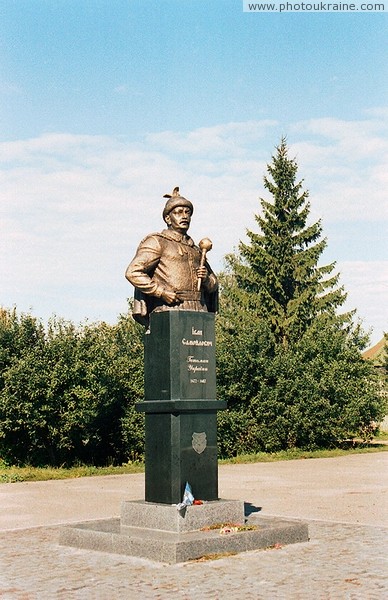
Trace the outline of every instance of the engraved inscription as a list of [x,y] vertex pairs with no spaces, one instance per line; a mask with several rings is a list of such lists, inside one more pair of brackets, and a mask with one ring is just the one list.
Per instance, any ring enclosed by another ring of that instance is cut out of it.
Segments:
[[181,345],[191,347],[186,349],[191,353],[186,358],[187,369],[189,376],[189,383],[195,385],[206,385],[208,381],[208,374],[211,362],[207,356],[207,353],[202,352],[196,355],[196,350],[200,348],[213,348],[213,340],[203,339],[197,339],[205,336],[203,328],[197,328],[191,324],[190,337],[183,337],[181,340]]
[[208,347],[212,347],[213,345],[213,341],[209,340],[196,340],[198,339],[193,340],[184,338],[182,338],[182,344],[186,346],[191,346]]
[[208,359],[204,359],[196,358],[191,355],[187,357],[188,369],[188,371],[192,373],[203,372],[208,372],[208,366],[209,361]]

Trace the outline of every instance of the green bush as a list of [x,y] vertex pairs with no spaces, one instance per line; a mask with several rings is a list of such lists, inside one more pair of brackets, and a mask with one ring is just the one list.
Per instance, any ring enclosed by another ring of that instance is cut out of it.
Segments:
[[[261,348],[258,342],[254,354],[250,353],[249,343],[243,351],[237,338],[232,338],[229,344],[218,348],[225,364],[240,363],[241,370],[234,382],[230,372],[226,378],[220,373],[219,397],[228,400],[229,410],[219,414],[218,426],[219,446],[222,456],[233,456],[237,454],[263,451],[272,452],[296,447],[309,450],[317,448],[334,447],[347,438],[356,436],[365,437],[372,422],[379,422],[387,409],[378,392],[378,382],[372,365],[363,359],[358,344],[358,334],[351,335],[332,323],[319,321],[293,345],[286,348],[273,344],[272,353],[268,352],[270,335]],[[251,362],[247,378],[242,373],[250,356]]]
[[[52,319],[46,331],[40,322],[27,315],[17,316],[15,311],[3,311],[0,320],[0,332],[2,368],[0,375],[0,456],[14,464],[49,465],[73,464],[79,462],[98,465],[118,461],[125,461],[134,455],[141,456],[143,444],[142,418],[132,417],[134,404],[142,398],[143,364],[142,334],[129,315],[122,315],[115,326],[99,323],[76,328],[72,323]],[[132,429],[132,422],[137,422],[136,433]]]

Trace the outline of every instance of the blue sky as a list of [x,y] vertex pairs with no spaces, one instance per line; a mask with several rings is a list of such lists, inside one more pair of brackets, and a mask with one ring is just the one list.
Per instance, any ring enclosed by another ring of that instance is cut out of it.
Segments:
[[243,13],[241,0],[0,0],[0,150],[1,304],[32,312],[46,320],[53,314],[76,321],[103,319],[114,323],[132,292],[122,275],[140,240],[148,232],[161,229],[162,196],[176,185],[195,203],[191,233],[196,240],[206,236],[213,238],[212,267],[221,270],[224,255],[235,248],[247,228],[256,228],[253,215],[260,210],[259,197],[266,195],[261,182],[265,169],[281,136],[285,135],[310,195],[312,220],[320,218],[329,245],[322,262],[336,260],[342,283],[349,294],[348,308],[356,308],[367,329],[374,327],[372,341],[377,341],[387,329],[388,279],[387,255],[388,113],[388,13],[353,14]]

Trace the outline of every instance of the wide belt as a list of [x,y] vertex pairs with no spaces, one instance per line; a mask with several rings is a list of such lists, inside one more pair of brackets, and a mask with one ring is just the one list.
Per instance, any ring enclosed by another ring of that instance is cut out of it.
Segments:
[[180,291],[176,291],[176,294],[180,301],[201,301],[202,297],[202,293],[201,292],[193,291],[189,291],[184,290]]

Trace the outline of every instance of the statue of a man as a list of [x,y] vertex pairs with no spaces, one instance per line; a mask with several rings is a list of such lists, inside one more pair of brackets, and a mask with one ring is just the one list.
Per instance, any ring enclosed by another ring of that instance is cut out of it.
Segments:
[[162,216],[168,227],[161,232],[150,234],[140,242],[135,256],[126,271],[126,277],[135,288],[133,315],[134,319],[143,325],[148,326],[150,313],[154,311],[171,310],[187,310],[215,312],[217,308],[218,294],[218,281],[208,263],[201,264],[201,251],[187,234],[193,212],[193,204],[178,193],[180,188],[176,187],[171,195],[165,195],[168,199],[165,205]]

